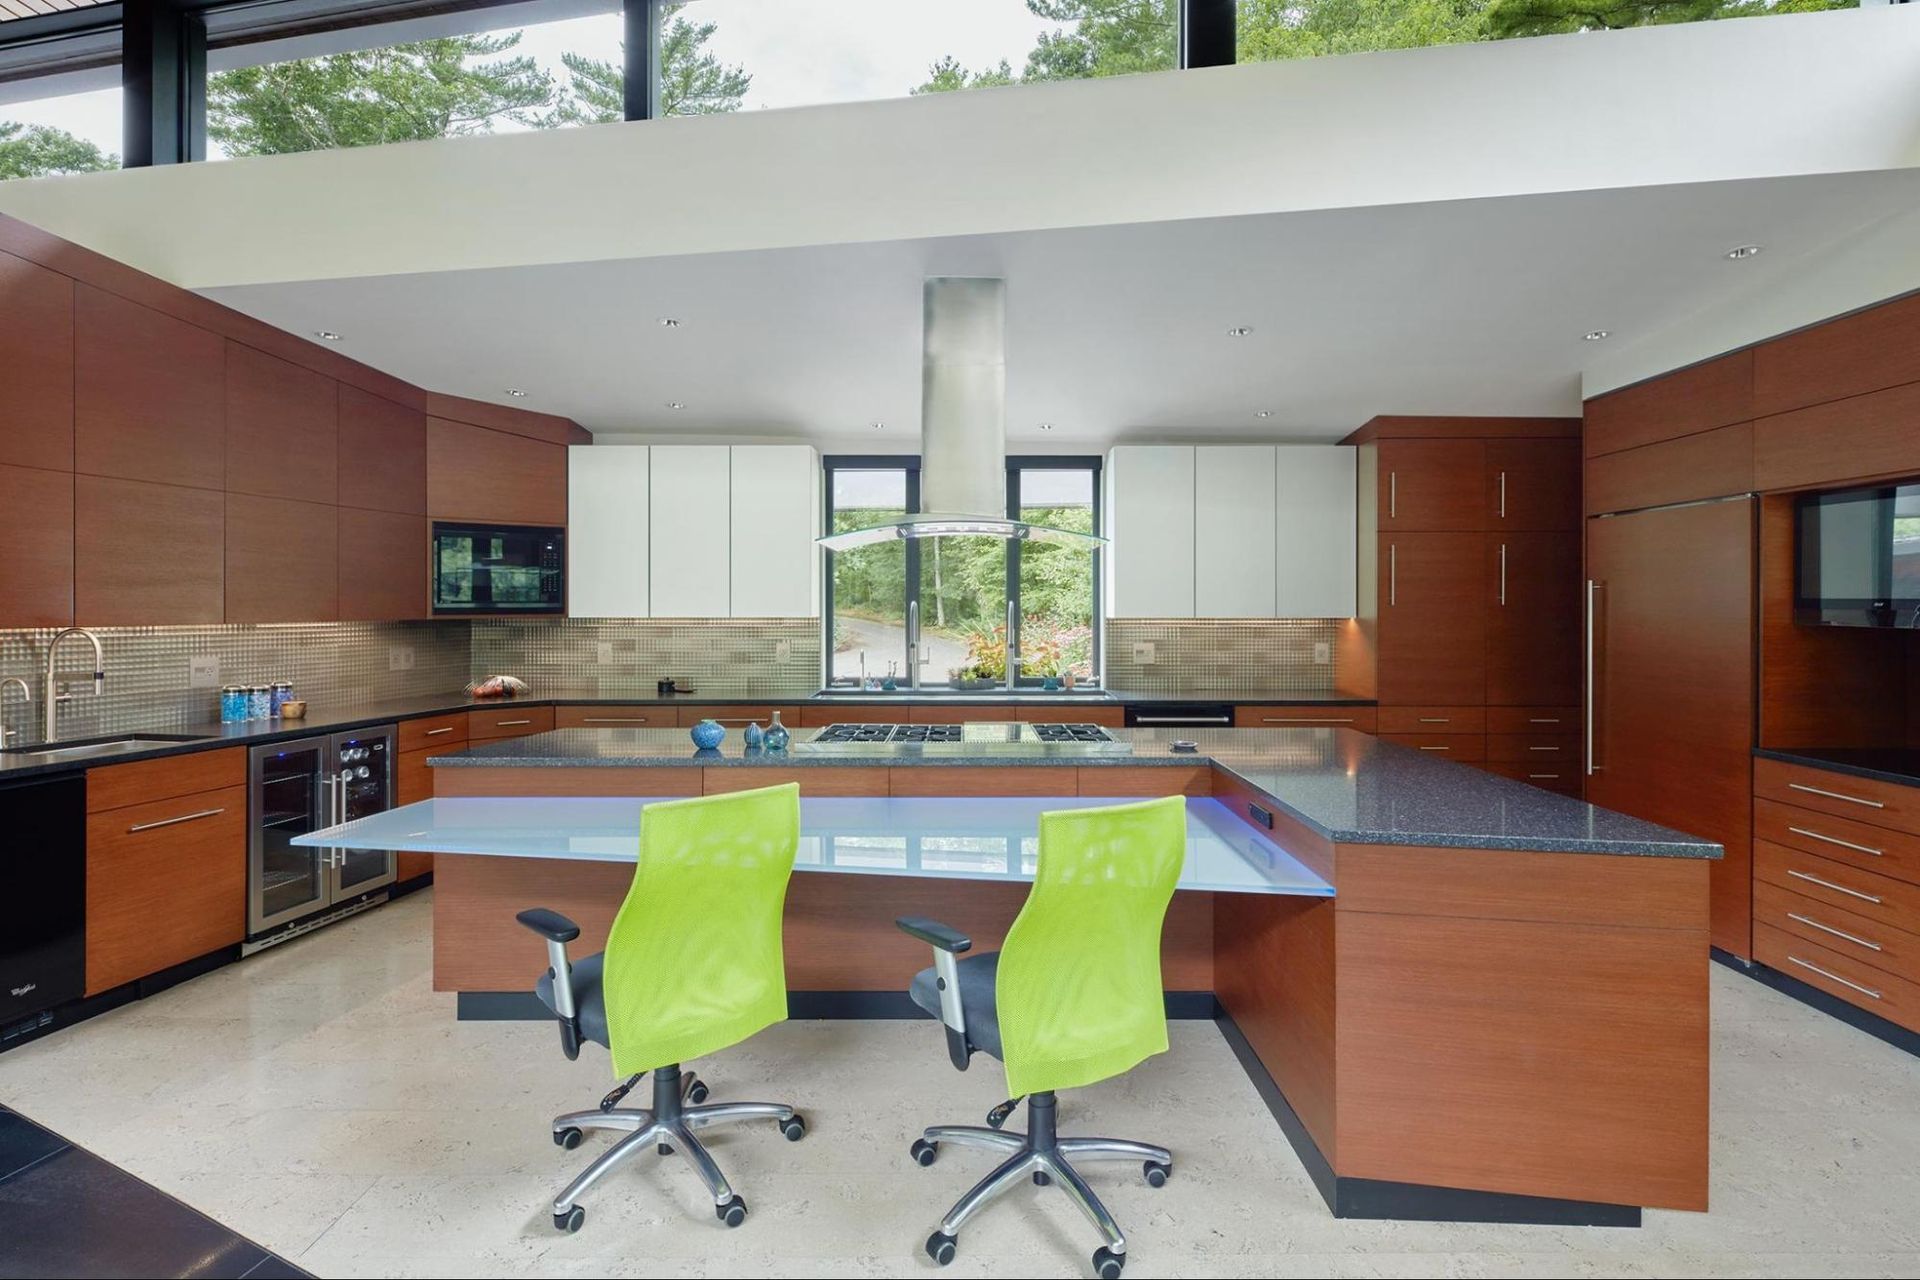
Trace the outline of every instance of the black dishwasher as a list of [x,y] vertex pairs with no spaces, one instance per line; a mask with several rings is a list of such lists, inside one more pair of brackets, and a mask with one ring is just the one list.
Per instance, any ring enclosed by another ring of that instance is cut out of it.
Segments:
[[0,903],[6,904],[4,925],[0,927],[0,1039],[10,1039],[41,1026],[46,1010],[84,995],[85,907],[85,775],[79,773],[0,785]]

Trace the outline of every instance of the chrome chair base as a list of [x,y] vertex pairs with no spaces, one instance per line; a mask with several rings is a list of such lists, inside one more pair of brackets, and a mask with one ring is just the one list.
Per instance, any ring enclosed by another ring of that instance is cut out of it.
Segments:
[[702,1097],[705,1089],[691,1074],[683,1075],[675,1065],[656,1070],[653,1108],[607,1108],[562,1114],[551,1123],[555,1143],[569,1149],[578,1145],[585,1131],[606,1130],[625,1134],[584,1169],[552,1202],[555,1227],[568,1232],[577,1231],[585,1219],[579,1201],[591,1187],[610,1172],[648,1150],[680,1154],[690,1162],[713,1197],[717,1217],[729,1227],[738,1226],[746,1217],[746,1202],[734,1190],[695,1132],[716,1125],[766,1118],[777,1122],[787,1140],[796,1141],[805,1134],[805,1122],[789,1104],[741,1102],[686,1105],[685,1098],[697,1089]]

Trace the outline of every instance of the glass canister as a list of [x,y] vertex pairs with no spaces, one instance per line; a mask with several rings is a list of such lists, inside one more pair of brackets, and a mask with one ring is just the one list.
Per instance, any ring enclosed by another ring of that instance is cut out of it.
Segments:
[[277,718],[281,717],[284,704],[293,700],[293,687],[289,681],[282,680],[273,682],[270,686],[270,710],[272,717]]
[[234,685],[225,685],[220,689],[220,721],[225,724],[245,722],[249,716],[249,698],[248,691],[244,686]]
[[267,685],[255,685],[248,688],[248,720],[269,720],[272,713],[271,688]]

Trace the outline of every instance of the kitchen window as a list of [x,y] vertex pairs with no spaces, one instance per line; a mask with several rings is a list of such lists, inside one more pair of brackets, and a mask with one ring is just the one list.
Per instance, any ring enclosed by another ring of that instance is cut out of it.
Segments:
[[[892,674],[902,688],[908,687],[908,618],[918,608],[923,652],[920,685],[943,688],[968,678],[1005,685],[1006,623],[1013,607],[1018,684],[1032,686],[1072,673],[1077,682],[1094,680],[1100,669],[1098,549],[983,537],[944,537],[891,540],[826,554],[826,684],[853,688],[865,677],[881,680]],[[1006,515],[1038,524],[1098,534],[1101,524],[1099,458],[1029,456],[1008,459]],[[825,458],[828,529],[843,532],[895,520],[919,509],[919,459],[910,455]]]

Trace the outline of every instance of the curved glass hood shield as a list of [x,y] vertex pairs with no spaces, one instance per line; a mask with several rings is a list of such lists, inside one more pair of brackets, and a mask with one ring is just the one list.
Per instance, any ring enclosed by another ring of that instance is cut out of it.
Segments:
[[1107,540],[1096,535],[1026,523],[1005,515],[1006,493],[1004,319],[1005,282],[999,278],[935,277],[924,281],[921,513],[879,525],[825,536],[816,541],[834,551],[900,539],[949,536],[981,536],[1098,548]]

